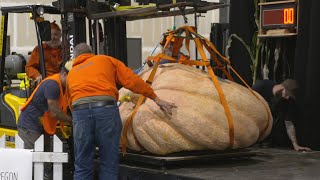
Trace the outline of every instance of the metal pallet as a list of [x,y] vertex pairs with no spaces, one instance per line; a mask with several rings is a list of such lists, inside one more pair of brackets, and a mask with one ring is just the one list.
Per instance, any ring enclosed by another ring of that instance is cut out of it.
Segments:
[[[98,7],[94,9],[90,9],[87,13],[89,19],[93,19],[93,20],[110,18],[119,17],[126,21],[130,21],[134,20],[143,19],[163,17],[192,14],[195,13],[205,13],[208,11],[221,8],[230,6],[223,3],[210,2],[202,1],[197,3],[189,2],[182,2],[171,4],[167,4],[159,5],[151,7],[144,7],[133,9],[121,11],[107,11],[101,7]],[[173,9],[177,7],[179,9]]]
[[136,152],[127,152],[123,157],[123,153],[120,154],[121,158],[120,160],[122,164],[131,164],[159,168],[170,168],[170,166],[180,165],[197,164],[206,163],[210,163],[221,160],[226,160],[246,158],[256,156],[256,152],[254,152],[248,149],[236,149],[238,150],[215,151],[201,151],[183,152],[175,153],[163,156],[159,155],[148,154],[144,154]]

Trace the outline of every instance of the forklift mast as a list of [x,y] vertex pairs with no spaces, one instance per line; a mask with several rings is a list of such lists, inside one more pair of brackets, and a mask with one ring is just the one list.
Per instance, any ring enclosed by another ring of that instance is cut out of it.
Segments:
[[2,16],[0,20],[1,20],[0,29],[0,61],[1,59],[0,68],[0,95],[3,91],[3,88],[5,84],[4,80],[5,74],[4,67],[5,69],[5,61],[7,45],[7,36],[8,23],[7,25],[8,19],[8,13],[3,13],[2,11]]
[[74,46],[82,42],[86,42],[86,25],[85,16],[83,13],[71,12],[66,12],[61,14],[62,35],[62,47],[63,45],[62,58],[63,62],[67,61],[68,60],[74,58],[73,54]]
[[[51,3],[61,11],[62,17],[63,36],[62,39],[69,47],[69,49],[65,51],[63,60],[65,60],[69,58],[73,58],[73,49],[75,45],[82,42],[86,42],[86,14],[92,12],[98,12],[108,10],[116,3],[123,5],[131,5],[130,1],[126,0],[120,0],[116,1],[108,0],[101,0],[97,2],[93,2],[90,0],[59,0]],[[114,57],[120,60],[127,65],[127,53],[126,22],[119,18],[109,18],[102,20],[102,26],[100,20],[95,20],[89,19],[88,21],[89,33],[88,37],[94,53],[99,54],[103,53]],[[104,52],[100,52],[100,46],[100,42],[103,42],[103,48],[101,48]],[[70,53],[70,57],[66,56]]]

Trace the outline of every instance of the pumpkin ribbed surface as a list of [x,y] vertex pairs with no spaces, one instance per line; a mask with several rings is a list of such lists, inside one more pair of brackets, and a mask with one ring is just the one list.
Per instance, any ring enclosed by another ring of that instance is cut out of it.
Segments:
[[[228,121],[223,107],[220,101],[219,95],[208,73],[196,68],[190,66],[178,64],[165,64],[159,66],[153,82],[152,87],[160,99],[175,103],[178,108],[174,108],[172,116],[166,115],[152,100],[148,99],[139,108],[133,120],[132,127],[128,129],[127,138],[127,148],[138,151],[142,151],[141,146],[148,151],[152,153],[162,155],[182,151],[205,150],[223,150],[229,148],[230,142]],[[261,100],[257,99],[246,87],[231,81],[219,78],[219,82],[227,101],[231,113],[234,126],[234,142],[233,149],[247,147],[264,138],[271,132],[272,117],[270,113],[269,126],[265,133],[259,139],[259,135],[267,125],[269,109],[264,108],[268,107],[266,102],[261,96],[256,93]],[[124,88],[119,91],[121,97],[128,94],[132,100],[124,103],[119,107],[123,125],[134,108],[139,96]],[[145,80],[150,76],[151,69],[141,72],[141,77]],[[138,141],[141,147],[136,142]]]

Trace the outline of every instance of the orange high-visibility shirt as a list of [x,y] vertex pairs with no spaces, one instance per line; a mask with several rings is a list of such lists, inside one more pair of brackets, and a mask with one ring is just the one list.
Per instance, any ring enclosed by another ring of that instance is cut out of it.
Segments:
[[70,105],[77,100],[84,97],[95,96],[112,96],[117,100],[119,95],[118,90],[116,84],[120,84],[124,87],[138,94],[141,94],[148,98],[153,99],[157,97],[150,85],[145,82],[129,68],[125,66],[122,62],[112,57],[104,55],[82,54],[74,60],[73,67],[70,71],[68,75],[67,82],[67,88],[69,97],[69,105]]
[[[44,55],[46,71],[46,77],[50,76],[54,74],[59,73],[60,69],[60,65],[62,62],[62,51],[61,47],[59,48],[52,48],[48,46],[45,44],[43,44]],[[39,52],[39,48],[38,46],[33,49],[33,50],[30,57],[28,62],[25,68],[26,70],[27,76],[33,79],[41,75],[40,70],[40,61]]]
[[[36,88],[31,95],[27,101],[21,109],[22,112],[28,105],[29,105],[37,91],[41,85],[41,84],[47,80],[53,80],[58,83],[60,91],[59,101],[59,105],[62,111],[66,114],[67,112],[67,100],[62,87],[62,83],[61,83],[59,74],[56,74],[44,79]],[[58,121],[59,120],[54,117],[51,117],[49,110],[42,115],[43,122],[42,123],[44,131],[48,134],[51,135],[55,134]],[[60,124],[63,128],[63,122],[60,122]]]

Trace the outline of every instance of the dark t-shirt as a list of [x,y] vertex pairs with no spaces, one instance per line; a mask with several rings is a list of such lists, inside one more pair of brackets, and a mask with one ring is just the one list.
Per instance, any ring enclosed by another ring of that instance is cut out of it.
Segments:
[[267,102],[274,116],[278,116],[279,115],[286,120],[293,121],[295,118],[297,110],[297,106],[294,100],[290,99],[289,100],[285,100],[280,97],[276,97],[272,92],[273,86],[277,84],[271,80],[258,80],[252,87],[252,89],[259,93]]
[[252,87],[252,89],[259,93],[267,102],[269,105],[273,118],[273,125],[271,135],[274,144],[278,145],[285,146],[291,145],[289,138],[287,134],[285,124],[285,120],[295,122],[295,120],[297,116],[297,105],[294,100],[290,99],[291,100],[285,100],[280,97],[281,96],[277,97],[272,93],[273,86],[277,84],[271,80],[258,80]]
[[273,87],[276,83],[271,80],[258,80],[252,87],[253,90],[257,92],[266,100],[269,105],[270,107],[271,105],[272,98],[274,97],[274,96],[272,91]]
[[53,80],[45,80],[40,86],[34,96],[32,100],[29,104],[21,113],[18,120],[18,127],[20,127],[28,129],[36,132],[43,133],[43,128],[41,124],[39,123],[39,119],[47,110],[48,112],[48,105],[47,100],[50,99],[54,100],[58,100],[60,95],[60,91],[58,83]]

